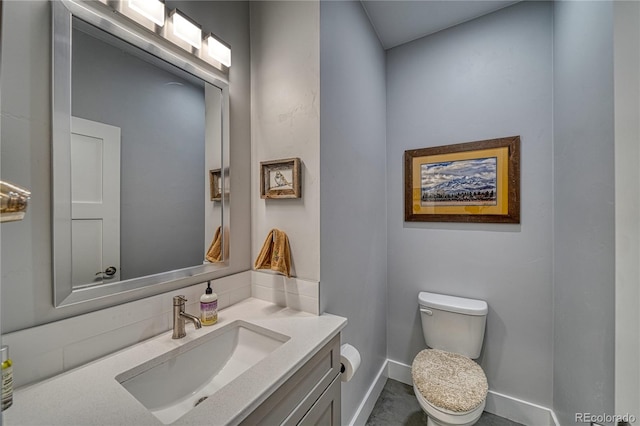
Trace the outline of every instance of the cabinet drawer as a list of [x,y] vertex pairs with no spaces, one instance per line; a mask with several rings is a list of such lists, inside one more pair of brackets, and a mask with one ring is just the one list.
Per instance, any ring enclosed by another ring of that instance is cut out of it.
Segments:
[[336,376],[331,384],[303,417],[299,424],[301,426],[340,426],[341,422],[341,383],[340,376]]
[[340,335],[338,334],[322,348],[289,379],[282,385],[263,403],[240,424],[244,426],[257,425],[296,425],[313,405],[332,382],[340,373]]

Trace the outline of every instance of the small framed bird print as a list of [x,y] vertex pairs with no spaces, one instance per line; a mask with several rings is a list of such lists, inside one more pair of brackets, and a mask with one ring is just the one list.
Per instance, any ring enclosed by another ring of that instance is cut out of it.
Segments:
[[221,192],[222,182],[222,178],[221,169],[210,170],[209,176],[210,178],[210,195],[211,201],[221,201],[222,194]]
[[301,162],[299,158],[291,158],[287,159],[260,162],[261,171],[260,176],[261,199],[267,199],[292,198],[301,198],[301,183],[300,179],[301,171]]

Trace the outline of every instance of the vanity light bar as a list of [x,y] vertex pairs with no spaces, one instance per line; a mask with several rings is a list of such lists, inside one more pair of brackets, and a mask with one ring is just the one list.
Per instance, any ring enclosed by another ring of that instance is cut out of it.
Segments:
[[209,34],[206,38],[207,42],[208,54],[209,56],[222,64],[227,67],[231,67],[231,51],[230,47],[214,37],[213,35]]
[[128,0],[128,4],[129,8],[161,27],[164,26],[165,20],[165,6],[163,2],[159,0]]
[[176,8],[171,12],[170,16],[173,26],[173,34],[197,49],[201,49],[202,39],[202,35],[201,26],[196,23],[180,12]]

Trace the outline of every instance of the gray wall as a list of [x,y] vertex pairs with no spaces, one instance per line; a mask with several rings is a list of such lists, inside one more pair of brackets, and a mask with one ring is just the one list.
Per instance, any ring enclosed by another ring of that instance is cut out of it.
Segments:
[[[56,309],[52,304],[51,255],[50,144],[51,140],[50,33],[50,6],[49,1],[4,1],[3,8],[2,70],[1,145],[2,178],[32,189],[32,198],[26,219],[3,227],[1,256],[2,326],[3,333],[22,329],[90,311],[125,301],[125,297]],[[229,274],[250,269],[250,118],[249,7],[247,2],[205,2],[167,1],[167,8],[177,7],[198,20],[205,28],[209,28],[232,46],[233,64],[230,70],[230,126],[231,196],[230,265],[222,274]]]
[[562,425],[575,423],[574,413],[584,412],[613,414],[614,373],[614,185],[613,34],[612,2],[554,2],[554,169],[554,377],[554,408]]
[[204,86],[194,84],[174,74],[180,70],[163,69],[106,42],[74,29],[72,37],[72,115],[121,128],[120,255],[119,274],[123,280],[201,264],[204,258],[205,220],[205,192],[203,174],[205,170],[205,119]]
[[638,309],[640,305],[640,266],[638,261],[640,253],[640,193],[638,189],[640,181],[640,105],[640,2],[614,2],[614,38],[615,158],[615,248],[616,276],[615,299],[615,413],[629,413],[640,419],[640,334],[640,313]]
[[[547,2],[525,2],[387,51],[388,291],[388,358],[410,365],[416,353],[425,347],[419,316],[417,297],[420,290],[486,300],[489,306],[484,349],[479,361],[487,375],[490,389],[548,407],[552,405],[553,369],[552,326],[553,313],[552,258],[552,5]],[[521,135],[521,225],[409,223],[403,221],[403,154],[404,150],[508,136]]]
[[[271,229],[278,228],[287,233],[291,249],[291,274],[296,277],[317,282],[320,278],[320,89],[320,50],[319,31],[320,9],[319,0],[309,1],[253,1],[250,7],[251,35],[251,91],[252,113],[251,119],[252,157],[252,213],[251,222],[252,244],[252,260],[257,258],[265,238]],[[260,199],[260,162],[293,157],[301,159],[301,197],[297,199]]]
[[342,341],[353,344],[362,353],[362,366],[352,381],[342,386],[342,423],[346,424],[352,417],[386,358],[387,272],[386,199],[386,128],[385,59],[384,52],[359,2],[320,2],[320,86],[321,90],[320,151],[321,182],[320,197],[321,310],[348,317],[348,324],[342,335]]

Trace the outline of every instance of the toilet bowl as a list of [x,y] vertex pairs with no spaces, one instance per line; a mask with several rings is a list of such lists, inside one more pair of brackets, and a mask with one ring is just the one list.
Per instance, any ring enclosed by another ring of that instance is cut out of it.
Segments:
[[455,425],[462,426],[474,424],[480,417],[485,406],[488,387],[486,377],[480,366],[468,358],[462,355],[434,349],[427,349],[422,351],[415,357],[412,367],[412,377],[414,385],[414,392],[423,410],[427,415],[428,425]]
[[428,349],[422,350],[415,358],[412,364],[412,375],[414,386],[414,392],[421,407],[426,414],[428,426],[470,426],[477,422],[485,408],[488,385],[486,377],[480,366],[471,359],[480,356],[488,309],[486,302],[478,300],[421,292],[419,298],[423,332]]
[[486,403],[486,399],[476,408],[467,412],[455,412],[436,407],[425,400],[420,393],[420,392],[413,388],[420,406],[427,416],[427,426],[445,426],[449,425],[466,426],[470,426],[476,423],[482,414]]

